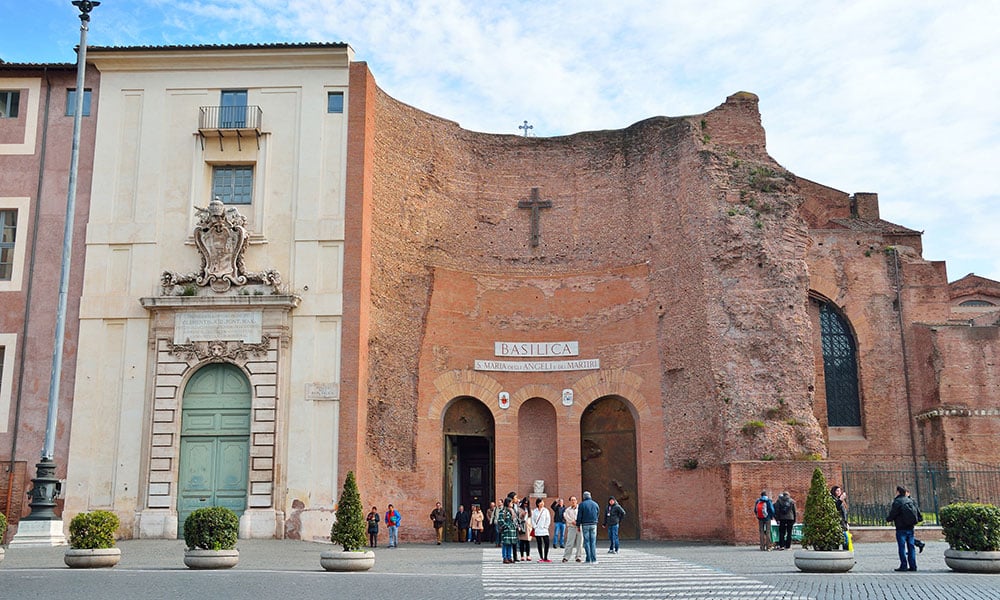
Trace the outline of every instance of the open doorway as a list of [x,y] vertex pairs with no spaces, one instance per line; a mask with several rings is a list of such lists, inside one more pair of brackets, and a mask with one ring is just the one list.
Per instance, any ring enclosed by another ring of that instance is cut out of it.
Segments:
[[443,428],[445,456],[445,473],[443,505],[449,518],[446,528],[446,540],[454,540],[456,533],[451,519],[457,511],[459,505],[463,505],[466,511],[471,511],[474,504],[478,504],[484,512],[489,505],[490,499],[494,497],[494,421],[489,409],[474,397],[461,397],[454,400],[445,413]]

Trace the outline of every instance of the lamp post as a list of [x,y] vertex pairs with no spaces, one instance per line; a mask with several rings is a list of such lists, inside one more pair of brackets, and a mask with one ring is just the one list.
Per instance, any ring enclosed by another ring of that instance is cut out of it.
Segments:
[[60,483],[56,476],[54,453],[58,406],[65,332],[66,311],[68,294],[76,198],[80,140],[85,91],[84,86],[86,63],[87,35],[91,11],[101,2],[86,0],[75,0],[71,3],[80,10],[80,41],[78,50],[74,121],[61,266],[61,271],[51,376],[49,389],[45,440],[40,462],[36,464],[36,477],[32,479],[33,487],[29,493],[31,513],[24,518],[12,543],[27,543],[31,545],[65,545],[61,519],[54,512],[55,500],[60,491]]

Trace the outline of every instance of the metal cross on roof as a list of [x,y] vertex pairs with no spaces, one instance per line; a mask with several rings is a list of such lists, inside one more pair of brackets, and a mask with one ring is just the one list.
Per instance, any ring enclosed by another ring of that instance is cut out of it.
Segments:
[[529,130],[533,129],[533,126],[529,124],[527,120],[524,120],[523,124],[518,127],[520,129],[524,131],[524,136],[527,137],[528,135]]

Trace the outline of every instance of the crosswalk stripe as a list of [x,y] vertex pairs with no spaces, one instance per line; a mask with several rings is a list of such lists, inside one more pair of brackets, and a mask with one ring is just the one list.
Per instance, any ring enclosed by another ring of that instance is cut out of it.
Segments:
[[732,599],[815,600],[809,597],[782,590],[746,577],[722,572],[708,567],[629,549],[621,550],[619,555],[598,555],[598,562],[594,565],[574,562],[562,564],[562,552],[557,553],[550,563],[532,562],[503,565],[498,548],[483,549],[482,578],[485,598],[524,599],[570,598],[576,600],[616,598],[643,600],[662,600],[667,597],[688,600]]

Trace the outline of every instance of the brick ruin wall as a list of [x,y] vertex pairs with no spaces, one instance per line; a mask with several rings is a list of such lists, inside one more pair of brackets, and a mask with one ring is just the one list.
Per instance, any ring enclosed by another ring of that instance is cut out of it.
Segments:
[[[371,315],[367,447],[382,469],[414,472],[419,357],[436,269],[485,273],[555,276],[649,264],[649,297],[658,315],[657,348],[662,375],[659,383],[666,451],[662,466],[674,470],[693,458],[705,465],[767,457],[786,460],[825,453],[822,435],[811,408],[813,379],[812,326],[803,300],[807,294],[807,227],[796,211],[801,202],[795,178],[767,157],[755,96],[740,93],[704,116],[650,119],[621,130],[582,133],[558,138],[530,138],[476,133],[402,104],[377,90],[373,110]],[[535,186],[555,207],[542,213],[542,244],[533,251],[528,242],[526,212],[516,208]]]

